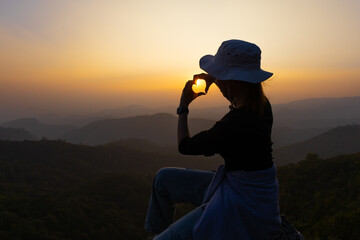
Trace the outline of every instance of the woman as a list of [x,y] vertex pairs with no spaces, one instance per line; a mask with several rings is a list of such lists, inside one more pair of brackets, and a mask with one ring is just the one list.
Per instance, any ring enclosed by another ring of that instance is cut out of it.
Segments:
[[[272,160],[272,144],[271,140],[272,116],[271,106],[263,92],[261,83],[272,76],[272,73],[261,70],[260,65],[261,51],[259,47],[254,44],[239,40],[230,40],[223,42],[215,56],[207,55],[201,58],[199,66],[209,74],[194,75],[194,80],[201,78],[206,80],[206,93],[212,83],[216,84],[224,96],[230,103],[230,111],[210,129],[190,137],[187,123],[188,107],[191,102],[202,94],[197,94],[192,91],[193,81],[188,81],[184,87],[177,112],[179,116],[178,125],[178,145],[180,153],[191,155],[201,155],[210,156],[218,153],[224,158],[224,162],[215,173],[203,171],[175,168],[165,168],[160,170],[155,177],[145,227],[147,231],[158,234],[154,240],[173,239],[215,240],[244,239],[272,239],[278,232],[281,223],[278,204],[278,186],[276,176],[276,170]],[[190,202],[199,207],[172,224],[175,202]]]

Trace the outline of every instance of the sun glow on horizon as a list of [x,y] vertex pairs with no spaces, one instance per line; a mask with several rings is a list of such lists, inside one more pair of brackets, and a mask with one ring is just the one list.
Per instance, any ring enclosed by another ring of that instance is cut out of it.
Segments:
[[[264,84],[265,92],[275,104],[310,97],[338,97],[359,95],[360,84],[360,29],[356,27],[360,19],[360,1],[351,0],[311,1],[302,1],[290,0],[285,3],[278,0],[271,2],[265,0],[245,2],[230,0],[221,2],[200,0],[195,2],[188,0],[177,2],[158,0],[150,2],[142,0],[136,1],[94,0],[84,1],[6,0],[0,2],[0,109],[21,107],[32,108],[39,106],[44,109],[69,108],[79,109],[91,107],[100,109],[127,104],[141,104],[156,105],[177,104],[184,84],[195,74],[203,72],[199,67],[198,59],[207,54],[215,54],[222,41],[234,38],[241,39],[256,43],[262,50],[262,68],[274,73],[274,77]],[[223,100],[215,87],[211,87],[206,97],[200,97],[197,104],[215,105]],[[220,17],[214,18],[208,17],[215,15]],[[196,87],[200,88],[199,84],[196,80]]]

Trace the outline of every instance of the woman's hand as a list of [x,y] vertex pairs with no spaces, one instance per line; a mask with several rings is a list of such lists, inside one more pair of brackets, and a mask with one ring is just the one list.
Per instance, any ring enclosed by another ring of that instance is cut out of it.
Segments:
[[206,84],[205,93],[207,93],[209,88],[212,83],[214,83],[214,82],[216,78],[215,78],[210,75],[205,73],[200,73],[202,74],[196,74],[193,76],[193,80],[201,79],[205,80]]
[[192,89],[192,85],[194,84],[194,80],[189,80],[185,85],[184,89],[183,89],[180,101],[180,106],[184,107],[188,107],[191,102],[198,97],[202,95],[204,95],[206,94],[201,92],[199,93],[195,93]]
[[[206,94],[207,93],[210,86],[215,80],[215,78],[210,75],[205,73],[200,73],[202,74],[197,74],[193,75],[193,80],[190,80],[186,83],[184,88],[182,94],[180,102],[180,106],[187,107],[192,101],[198,97]],[[196,93],[192,90],[192,86],[195,82],[198,79],[204,79],[206,83],[205,93],[201,92],[200,93]]]

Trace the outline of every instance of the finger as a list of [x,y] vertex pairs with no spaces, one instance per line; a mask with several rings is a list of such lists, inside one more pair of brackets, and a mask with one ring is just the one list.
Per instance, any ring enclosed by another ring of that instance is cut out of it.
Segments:
[[192,88],[193,83],[194,85],[194,80],[190,80],[186,83],[185,87],[190,88]]
[[193,80],[188,80],[190,81],[187,81],[183,89],[183,92],[187,92],[192,91]]
[[184,89],[187,88],[188,88],[188,87],[193,85],[193,80],[190,80],[186,82]]
[[198,97],[206,94],[202,92],[198,93],[197,92],[196,97]]
[[202,74],[197,74],[193,75],[193,80],[200,79],[207,79],[205,78],[209,75],[205,73],[200,73]]

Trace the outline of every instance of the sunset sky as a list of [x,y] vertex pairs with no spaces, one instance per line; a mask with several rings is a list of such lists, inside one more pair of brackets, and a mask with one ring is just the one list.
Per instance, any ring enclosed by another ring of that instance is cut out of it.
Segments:
[[[82,114],[94,112],[107,108],[115,108],[133,104],[148,106],[177,105],[183,85],[193,74],[202,72],[198,63],[201,56],[208,54],[215,54],[222,41],[230,39],[240,39],[256,43],[262,50],[262,68],[275,74],[265,85],[265,90],[272,103],[281,103],[304,98],[360,96],[360,0],[253,0],[249,1],[229,0],[184,0],[180,1],[164,0],[53,0],[0,0],[0,112],[49,112],[61,114],[78,112]],[[213,86],[208,94],[195,103],[195,107],[218,105],[225,103],[217,89]]]

